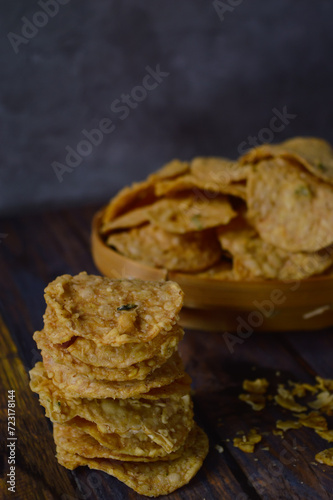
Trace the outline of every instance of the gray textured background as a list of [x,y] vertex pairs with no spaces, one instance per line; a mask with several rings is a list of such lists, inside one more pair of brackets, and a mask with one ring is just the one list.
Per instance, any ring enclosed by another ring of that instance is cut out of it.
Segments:
[[[1,132],[0,165],[0,214],[13,213],[20,210],[106,200],[125,184],[140,179],[173,157],[185,159],[197,155],[221,155],[236,157],[241,143],[269,126],[274,108],[298,115],[283,130],[274,134],[274,142],[295,135],[317,135],[333,141],[332,99],[333,77],[333,2],[329,0],[270,0],[229,0],[230,9],[221,21],[211,1],[197,0],[135,0],[72,0],[59,7],[59,12],[26,43],[20,43],[16,54],[7,36],[9,32],[22,36],[23,16],[30,20],[41,8],[35,0],[0,1],[1,40],[0,45],[1,78],[0,83]],[[66,145],[75,148],[83,138],[82,130],[95,128],[104,117],[112,120],[116,128],[71,172],[63,174],[63,182],[59,182],[52,167],[54,161],[65,163]],[[148,65],[154,69],[158,63],[169,75],[124,119],[110,109],[110,104],[142,83]]]

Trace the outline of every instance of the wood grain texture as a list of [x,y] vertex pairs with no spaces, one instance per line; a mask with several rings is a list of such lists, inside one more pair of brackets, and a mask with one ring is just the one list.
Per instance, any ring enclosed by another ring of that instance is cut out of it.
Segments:
[[[333,378],[333,331],[329,330],[312,332],[265,334],[255,332],[231,349],[222,332],[188,331],[179,347],[187,370],[193,378],[194,400],[196,418],[210,436],[211,450],[201,470],[189,484],[165,498],[172,500],[259,500],[293,499],[314,500],[333,498],[333,468],[314,463],[314,454],[330,445],[308,428],[286,432],[283,438],[271,434],[275,421],[285,412],[272,404],[259,413],[238,399],[243,379],[264,376],[270,381],[272,387],[289,379],[313,383],[315,375]],[[58,275],[66,273],[75,274],[85,269],[88,273],[97,273],[90,252],[90,226],[92,217],[97,207],[86,207],[78,210],[45,213],[0,221],[0,232],[9,234],[0,244],[0,381],[1,450],[2,458],[0,489],[5,498],[78,500],[85,499],[138,500],[142,498],[117,480],[103,473],[82,467],[71,473],[57,464],[51,428],[37,397],[29,390],[27,372],[40,357],[32,337],[33,332],[42,327],[42,318],[45,308],[43,293],[45,286]],[[5,441],[7,429],[7,389],[15,389],[17,405],[17,495],[8,494],[6,487],[6,476],[8,469]],[[233,446],[232,439],[239,430],[248,431],[253,426],[267,433],[253,454],[245,454]],[[225,450],[220,454],[215,448],[217,444]]]

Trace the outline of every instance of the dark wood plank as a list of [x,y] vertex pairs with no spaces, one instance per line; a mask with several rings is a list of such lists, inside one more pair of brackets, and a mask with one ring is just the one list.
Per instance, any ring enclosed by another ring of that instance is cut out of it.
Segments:
[[[234,462],[241,471],[235,472],[239,479],[242,473],[260,497],[269,499],[276,498],[305,499],[332,499],[333,483],[332,468],[314,462],[314,455],[322,449],[330,447],[330,444],[320,438],[312,429],[304,428],[286,432],[283,438],[272,434],[276,420],[292,418],[292,413],[272,404],[260,412],[256,412],[237,398],[242,391],[242,381],[246,378],[266,377],[274,390],[278,383],[285,383],[289,380],[305,382],[314,382],[312,369],[308,370],[306,363],[299,363],[294,356],[280,340],[281,334],[255,334],[231,354],[225,342],[221,341],[221,334],[217,333],[206,334],[199,331],[190,331],[181,345],[181,351],[187,370],[193,378],[196,390],[194,398],[196,412],[202,419],[206,428],[214,430],[216,443],[224,446],[227,462],[231,468]],[[247,432],[254,427],[265,433],[263,441],[257,445],[255,453],[247,454],[234,447],[232,441],[239,431]],[[321,342],[317,333],[313,338],[313,342]],[[329,424],[333,427],[333,417],[328,417]]]
[[[7,347],[1,353],[0,376],[1,391],[0,396],[1,422],[1,435],[4,446],[1,451],[4,455],[4,465],[0,485],[0,490],[5,497],[22,499],[29,498],[38,500],[51,499],[58,499],[64,492],[73,494],[75,491],[66,471],[58,466],[55,456],[55,448],[44,413],[30,390],[28,385],[29,381],[23,365],[17,355],[16,347],[11,340],[9,331],[0,316],[0,331],[1,345]],[[15,494],[7,490],[7,475],[9,471],[8,457],[9,453],[7,446],[9,435],[7,431],[7,414],[8,390],[15,390],[15,432],[15,442],[15,467],[16,485]]]

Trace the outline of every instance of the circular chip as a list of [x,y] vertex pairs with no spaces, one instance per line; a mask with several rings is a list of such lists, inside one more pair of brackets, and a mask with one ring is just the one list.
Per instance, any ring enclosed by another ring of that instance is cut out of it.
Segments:
[[151,266],[177,271],[199,271],[207,268],[216,263],[221,254],[221,249],[215,233],[210,230],[200,231],[183,234],[172,234],[155,225],[149,224],[126,232],[111,234],[107,240],[107,244],[113,247],[122,254],[132,259],[142,262]]
[[333,150],[330,144],[322,139],[311,137],[297,137],[276,145],[272,144],[264,144],[258,147],[252,149],[241,158],[241,163],[256,163],[264,159],[268,159],[274,157],[282,157],[291,161],[295,161],[300,164],[315,176],[327,182],[333,184]]
[[148,212],[151,222],[169,232],[182,234],[194,231],[199,231],[228,223],[231,219],[237,215],[226,196],[217,196],[212,199],[205,198],[201,199],[194,196],[180,196],[175,198],[165,198],[157,202],[151,206]]
[[287,161],[281,158],[260,162],[248,177],[248,199],[249,217],[256,228],[262,239],[280,248],[294,252],[300,251],[313,252],[329,246],[333,243],[333,187],[317,179],[296,164]]

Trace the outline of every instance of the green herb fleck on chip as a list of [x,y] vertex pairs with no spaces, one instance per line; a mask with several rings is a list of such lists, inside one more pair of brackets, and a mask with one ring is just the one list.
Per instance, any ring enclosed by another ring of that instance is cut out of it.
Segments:
[[203,228],[202,221],[201,223],[200,217],[201,219],[201,214],[195,214],[191,219],[194,225],[195,225],[198,230],[202,230]]
[[312,195],[311,191],[309,187],[305,185],[302,185],[295,189],[295,194],[299,196],[304,196],[308,197]]
[[324,163],[318,162],[317,166],[319,167],[317,168],[323,172],[326,172],[327,171],[327,167],[323,164]]
[[127,304],[123,305],[117,308],[117,311],[128,311],[136,308],[139,306],[136,304]]

